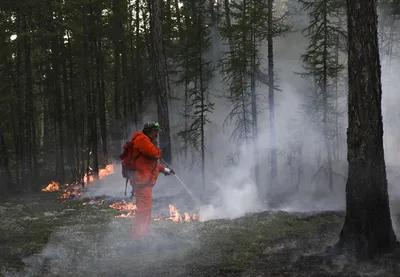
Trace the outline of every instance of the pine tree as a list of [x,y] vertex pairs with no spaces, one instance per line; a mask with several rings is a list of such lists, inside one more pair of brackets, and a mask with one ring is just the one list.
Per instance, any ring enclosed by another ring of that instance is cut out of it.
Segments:
[[[333,151],[332,146],[334,134],[332,128],[334,120],[332,115],[333,105],[332,96],[334,79],[339,75],[343,67],[342,65],[338,63],[335,57],[335,47],[337,44],[337,39],[338,33],[344,33],[340,28],[331,18],[336,16],[337,12],[344,3],[340,0],[336,1],[320,0],[312,1],[300,0],[305,11],[307,11],[310,19],[309,25],[304,31],[310,40],[309,46],[306,51],[302,56],[305,72],[301,76],[314,78],[318,89],[317,98],[312,101],[317,104],[312,107],[317,110],[314,113],[318,122],[323,123],[320,125],[323,132],[323,140],[327,157],[327,164],[325,168],[328,174],[329,189],[333,190],[332,153]],[[318,109],[322,106],[322,110]]]
[[[270,44],[274,36],[279,36],[288,31],[290,27],[286,22],[286,14],[277,16],[270,3],[258,0],[245,0],[241,1],[236,1],[229,4],[225,2],[225,21],[221,29],[221,33],[223,38],[228,41],[229,51],[224,53],[220,66],[220,71],[226,83],[228,84],[229,92],[226,97],[232,108],[226,120],[234,121],[235,127],[232,136],[239,144],[243,143],[249,147],[251,142],[253,142],[253,150],[255,157],[255,179],[259,186],[259,167],[258,154],[259,148],[257,144],[258,136],[258,128],[257,115],[260,109],[258,98],[257,86],[260,84],[271,85],[273,92],[276,88],[273,83],[271,84],[267,74],[264,74],[261,69],[261,62],[264,57],[260,53],[260,47],[267,40],[270,33]],[[269,22],[265,16],[270,9],[271,17]],[[271,62],[273,58],[271,55]]]
[[211,39],[210,30],[205,23],[209,14],[208,6],[197,1],[192,0],[183,2],[182,17],[183,15],[185,23],[185,37],[183,45],[184,49],[181,59],[182,63],[181,65],[182,71],[180,83],[183,83],[185,87],[184,113],[185,119],[185,128],[178,134],[183,138],[186,152],[188,147],[193,148],[200,161],[203,189],[205,186],[205,153],[206,149],[205,132],[205,125],[211,123],[207,117],[213,111],[214,105],[209,100],[209,93],[210,91],[209,84],[213,76],[213,69],[210,61],[206,59],[206,55],[210,49]]

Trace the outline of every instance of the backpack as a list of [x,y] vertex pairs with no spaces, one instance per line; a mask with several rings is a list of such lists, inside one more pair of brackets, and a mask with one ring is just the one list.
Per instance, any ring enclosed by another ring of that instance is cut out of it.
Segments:
[[122,167],[122,174],[123,178],[128,179],[130,178],[130,172],[136,170],[136,161],[139,157],[141,153],[133,157],[134,140],[125,143],[123,152],[119,157],[121,161]]

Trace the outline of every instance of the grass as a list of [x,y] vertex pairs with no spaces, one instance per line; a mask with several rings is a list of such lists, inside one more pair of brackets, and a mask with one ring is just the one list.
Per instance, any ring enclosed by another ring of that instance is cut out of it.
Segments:
[[84,206],[81,201],[71,201],[64,203],[57,202],[55,193],[42,193],[19,197],[6,202],[0,202],[0,214],[2,221],[0,228],[0,275],[6,273],[10,276],[64,276],[232,276],[267,274],[259,276],[302,276],[301,271],[308,277],[310,271],[320,271],[319,276],[331,276],[321,274],[327,268],[326,261],[305,259],[305,253],[315,253],[328,245],[336,237],[342,221],[342,216],[337,213],[325,213],[314,215],[291,214],[282,212],[253,214],[234,220],[214,220],[205,222],[175,223],[168,221],[153,221],[154,238],[148,242],[134,243],[129,241],[129,235],[132,225],[131,219],[115,218],[116,212],[105,205]]

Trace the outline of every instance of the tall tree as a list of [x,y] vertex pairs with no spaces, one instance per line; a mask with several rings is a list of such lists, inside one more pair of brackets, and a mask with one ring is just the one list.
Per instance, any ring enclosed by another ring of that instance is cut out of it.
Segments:
[[349,170],[346,188],[346,215],[344,224],[336,247],[353,251],[363,256],[371,257],[394,249],[397,244],[391,221],[383,144],[382,99],[380,61],[377,30],[376,0],[347,0],[348,34],[348,72],[349,84],[348,107],[348,128],[347,137]]
[[205,155],[206,149],[206,139],[205,128],[206,124],[210,123],[208,116],[213,110],[214,104],[209,101],[209,95],[210,91],[209,84],[213,76],[213,69],[210,61],[205,58],[208,51],[210,51],[211,38],[210,29],[206,27],[205,23],[210,10],[207,10],[208,6],[203,3],[193,0],[184,2],[183,14],[185,19],[185,23],[189,25],[186,31],[185,40],[183,41],[185,50],[181,59],[183,71],[180,82],[185,84],[185,108],[184,115],[186,118],[184,129],[179,134],[187,144],[186,147],[191,146],[195,152],[195,158],[200,161],[201,174],[202,178],[202,187],[205,188],[205,167],[206,159]]
[[276,186],[278,181],[277,156],[276,140],[275,117],[275,99],[274,95],[275,91],[274,72],[274,58],[273,37],[274,39],[273,26],[274,22],[273,17],[273,8],[274,0],[268,0],[268,36],[267,40],[268,52],[268,96],[269,118],[269,128],[271,143],[271,168],[270,177],[272,186]]
[[342,65],[337,63],[335,52],[337,43],[337,34],[341,32],[340,28],[332,21],[331,17],[336,15],[342,4],[341,0],[330,1],[326,0],[309,1],[305,0],[299,0],[303,5],[303,9],[307,11],[310,18],[310,25],[304,30],[306,37],[310,38],[310,42],[306,52],[302,56],[305,66],[306,71],[302,77],[311,77],[315,79],[318,89],[317,100],[318,98],[316,109],[320,110],[319,106],[322,106],[322,110],[316,113],[322,123],[323,137],[323,141],[327,155],[327,164],[325,167],[328,174],[329,189],[333,191],[332,150],[333,133],[331,127],[333,122],[331,113],[333,102],[332,103],[333,82],[342,69]]
[[[257,0],[244,0],[230,3],[226,1],[224,6],[225,12],[225,21],[221,28],[221,33],[223,38],[228,41],[229,50],[221,60],[221,73],[228,85],[229,91],[227,98],[232,107],[227,119],[235,120],[235,128],[232,135],[240,143],[244,143],[249,146],[252,141],[255,160],[255,180],[259,186],[258,159],[258,128],[257,115],[259,111],[258,95],[260,94],[257,89],[258,84],[264,84],[270,86],[270,95],[269,102],[272,109],[270,112],[274,113],[273,93],[276,88],[273,80],[274,76],[273,65],[273,38],[282,35],[289,30],[290,26],[286,22],[286,13],[278,15],[273,7],[273,3]],[[267,40],[268,46],[268,61],[270,77],[266,74],[262,72],[261,66],[263,57],[260,47]],[[276,177],[276,158],[275,151],[272,151],[272,175]],[[274,117],[270,118],[272,123],[271,128],[274,128]],[[270,16],[266,19],[265,14]]]

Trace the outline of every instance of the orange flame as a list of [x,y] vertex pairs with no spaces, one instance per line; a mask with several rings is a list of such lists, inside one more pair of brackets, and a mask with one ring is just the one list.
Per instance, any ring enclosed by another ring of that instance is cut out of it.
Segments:
[[[43,192],[60,191],[63,189],[63,194],[58,198],[61,199],[69,199],[69,198],[82,195],[82,190],[79,185],[79,182],[77,181],[73,183],[69,184],[65,184],[62,186],[57,182],[56,181],[52,181],[46,188],[42,189]],[[111,165],[106,165],[104,169],[100,169],[99,172],[99,179],[101,180],[110,175],[114,173],[114,168],[115,168],[114,164],[109,164]],[[92,172],[88,174],[85,174],[83,180],[85,184],[91,183],[95,182],[95,177],[93,173]]]
[[[153,219],[157,221],[164,220],[170,220],[174,222],[185,222],[198,221],[198,216],[195,214],[191,215],[187,212],[185,212],[183,216],[180,214],[178,209],[173,205],[169,205],[169,216],[160,216]],[[108,206],[111,208],[119,211],[121,213],[118,215],[114,217],[118,218],[135,218],[137,208],[135,203],[127,202],[126,200],[122,200],[114,203]]]
[[122,200],[109,205],[110,208],[117,210],[122,214],[115,216],[117,218],[135,218],[137,208],[135,203],[131,203],[126,201],[127,200]]
[[51,181],[51,182],[47,187],[42,189],[42,192],[51,192],[60,191],[61,189],[61,187],[58,182],[54,181]]
[[166,217],[160,216],[154,219],[155,220],[170,220],[174,222],[187,222],[198,221],[198,217],[196,214],[190,215],[190,213],[186,212],[185,212],[183,216],[179,213],[179,211],[175,206],[170,204],[169,207],[170,213],[169,217]]

